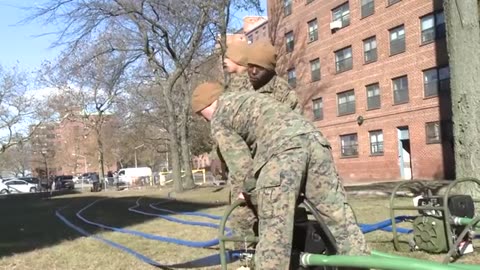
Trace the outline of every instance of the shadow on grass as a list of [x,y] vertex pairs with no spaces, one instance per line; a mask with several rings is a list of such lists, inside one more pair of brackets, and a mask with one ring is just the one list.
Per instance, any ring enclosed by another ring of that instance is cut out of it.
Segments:
[[[73,240],[82,236],[68,227],[55,216],[55,211],[60,208],[65,207],[61,212],[68,220],[93,234],[104,230],[100,228],[87,224],[78,219],[75,215],[80,209],[97,200],[107,198],[100,193],[92,193],[92,196],[58,196],[50,197],[45,194],[26,194],[14,196],[0,196],[0,258],[6,256],[38,249],[55,245],[67,240]],[[145,222],[157,218],[129,212],[128,208],[134,206],[139,195],[125,195],[125,197],[114,197],[99,202],[84,212],[83,216],[89,220],[107,225],[121,228]],[[224,205],[223,203],[201,203],[176,200],[177,201],[161,206],[176,211],[196,211]],[[168,215],[169,213],[161,212],[148,208],[148,204],[159,201],[162,197],[154,197],[142,196],[141,205],[138,209],[148,212]]]

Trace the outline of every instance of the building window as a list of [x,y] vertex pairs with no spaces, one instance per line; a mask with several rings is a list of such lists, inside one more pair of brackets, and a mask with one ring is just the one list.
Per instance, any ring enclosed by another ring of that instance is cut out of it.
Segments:
[[384,151],[383,141],[383,134],[382,130],[378,130],[376,131],[371,131],[369,132],[370,138],[370,150],[372,155],[383,155]]
[[341,142],[341,156],[344,157],[353,157],[358,156],[358,146],[357,135],[356,133],[354,134],[342,135],[340,136]]
[[445,37],[446,30],[445,27],[445,23],[444,12],[443,11],[433,14],[431,14],[421,18],[421,44],[430,43],[436,39],[440,39]]
[[247,43],[249,44],[253,43],[253,35],[249,35],[247,38]]
[[365,63],[369,63],[374,62],[377,60],[377,49],[376,38],[375,36],[364,40],[364,59]]
[[397,27],[390,30],[390,55],[393,55],[401,53],[405,51],[405,32],[403,24],[402,26]]
[[322,98],[319,98],[312,100],[313,106],[313,113],[314,119],[315,121],[319,120],[323,120],[323,100]]
[[311,82],[320,80],[321,77],[320,64],[319,58],[318,58],[311,61],[310,60],[311,74]]
[[406,103],[409,101],[408,90],[408,80],[407,76],[401,76],[403,77],[399,77],[392,80],[393,85],[394,103],[395,104],[399,104]]
[[450,90],[450,73],[449,68],[447,65],[446,67],[429,69],[423,72],[424,82],[424,96],[427,97],[436,96],[440,93],[448,93]]
[[338,73],[352,69],[353,64],[352,57],[352,50],[351,46],[346,48],[339,50],[335,52],[336,66],[336,72]]
[[388,1],[388,5],[392,5],[396,3],[402,1],[400,0],[386,0]]
[[430,122],[426,123],[426,142],[427,144],[440,143],[441,141],[441,133],[440,122],[438,121],[434,122]]
[[285,37],[286,39],[286,51],[288,52],[292,52],[294,49],[294,38],[293,31],[289,31],[291,32],[286,33]]
[[284,0],[284,16],[287,16],[291,14],[292,12],[292,0]]
[[343,4],[332,10],[332,21],[341,21],[341,26],[342,28],[348,26],[350,23],[350,18],[349,3],[347,2]]
[[294,88],[295,86],[296,88],[296,75],[295,68],[294,68],[287,70],[287,76],[289,85]]
[[366,86],[367,96],[367,109],[369,110],[373,109],[377,109],[381,107],[381,102],[379,85],[378,83],[374,83]]
[[374,12],[375,7],[374,4],[374,0],[361,0],[361,17],[364,18],[373,14]]
[[318,30],[317,19],[311,20],[313,21],[308,22],[308,41],[311,42],[318,40]]
[[354,90],[350,90],[345,92],[339,93],[337,94],[338,110],[338,114],[339,116],[356,113],[355,112],[355,97]]

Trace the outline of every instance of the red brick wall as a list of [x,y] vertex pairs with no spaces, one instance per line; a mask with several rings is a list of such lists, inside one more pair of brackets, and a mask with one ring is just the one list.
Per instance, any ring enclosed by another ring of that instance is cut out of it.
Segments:
[[[441,9],[441,1],[423,0],[404,0],[387,7],[387,0],[375,0],[375,13],[368,17],[361,19],[360,8],[361,1],[353,0],[349,1],[350,11],[350,25],[333,33],[330,29],[330,23],[332,19],[331,10],[347,1],[325,1],[315,0],[306,6],[306,1],[293,1],[292,15],[279,18],[275,16],[279,13],[269,0],[270,29],[277,29],[275,42],[279,52],[278,72],[284,76],[287,69],[295,67],[297,77],[297,91],[305,107],[306,116],[312,120],[312,99],[323,97],[324,119],[315,123],[331,142],[335,160],[341,176],[347,181],[391,180],[400,179],[397,127],[408,126],[410,134],[412,166],[413,177],[422,179],[445,178],[444,166],[450,175],[453,167],[452,149],[448,141],[442,144],[426,144],[425,122],[440,121],[440,112],[442,108],[442,120],[449,120],[449,99],[440,101],[438,97],[424,98],[423,70],[448,64],[445,39],[425,45],[421,45],[420,17]],[[409,103],[394,106],[391,78],[408,75],[409,91]],[[337,117],[337,93],[351,89],[355,89],[356,113]],[[390,57],[389,29],[404,24],[407,51]],[[359,156],[354,158],[340,158],[340,134],[358,133]],[[336,73],[334,51],[352,45],[353,69],[342,73]],[[379,82],[380,87],[381,109],[366,111],[366,85]],[[370,156],[369,131],[383,129],[385,152],[383,156]],[[363,40],[376,35],[378,61],[368,64],[363,63]],[[319,39],[307,44],[307,22],[316,18],[318,23]],[[321,65],[321,81],[311,82],[309,61],[319,57]],[[284,34],[290,30],[294,30],[295,48],[292,53],[285,53]],[[360,127],[356,122],[358,115],[366,119]]]

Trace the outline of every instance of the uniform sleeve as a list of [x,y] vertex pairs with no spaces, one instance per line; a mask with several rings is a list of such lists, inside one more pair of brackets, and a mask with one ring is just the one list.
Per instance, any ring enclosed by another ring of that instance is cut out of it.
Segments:
[[215,129],[214,137],[220,150],[221,155],[226,163],[228,170],[228,181],[231,183],[234,194],[238,194],[243,191],[243,186],[246,181],[250,182],[252,179],[253,160],[250,153],[250,150],[244,140],[235,132],[225,127]]
[[289,89],[291,90],[287,92],[285,99],[283,102],[284,103],[288,105],[292,110],[302,115],[303,115],[303,109],[301,105],[302,104],[299,104],[296,92],[292,89]]

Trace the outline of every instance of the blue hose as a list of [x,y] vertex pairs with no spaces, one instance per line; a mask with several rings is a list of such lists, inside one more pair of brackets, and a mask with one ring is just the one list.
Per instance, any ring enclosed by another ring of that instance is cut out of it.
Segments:
[[[102,200],[97,200],[89,204],[76,213],[76,216],[85,223],[105,229],[111,230],[117,232],[129,234],[142,237],[147,239],[154,240],[176,244],[190,247],[201,248],[214,246],[219,244],[219,240],[215,239],[207,241],[189,241],[181,239],[172,238],[155,235],[133,230],[125,229],[114,227],[99,223],[91,221],[87,219],[81,215],[84,211],[92,206],[97,203],[107,199],[100,199]],[[129,208],[129,211],[140,213],[146,215],[154,216],[163,218],[167,220],[183,224],[189,225],[209,227],[218,229],[219,225],[203,222],[197,222],[187,221],[163,215],[154,214],[141,211],[133,209],[139,206],[139,198],[134,207]],[[231,230],[227,228],[227,235],[231,235]]]
[[[55,215],[65,224],[79,233],[87,237],[91,237],[96,240],[104,243],[120,250],[128,253],[139,259],[144,262],[153,266],[163,268],[194,268],[215,266],[220,264],[220,258],[219,254],[212,255],[187,262],[177,264],[169,265],[162,264],[155,261],[123,245],[114,242],[99,236],[94,235],[79,227],[75,225],[63,216],[60,212],[65,207],[55,211]],[[244,251],[237,251],[227,251],[226,254],[227,262],[230,263],[235,261],[240,258],[241,253],[244,253]],[[250,253],[254,251],[248,251]]]
[[[372,232],[378,230],[382,230],[391,232],[392,230],[391,226],[392,224],[392,220],[390,219],[386,219],[388,220],[381,221],[377,223],[371,224],[359,224],[359,225],[361,229],[364,234]],[[398,216],[394,218],[397,223],[403,222],[409,219],[412,219],[412,216]],[[401,228],[397,228],[397,232],[399,233],[408,234],[414,231],[411,229]]]
[[[391,219],[386,220],[371,224],[358,224],[364,234],[372,232],[377,230],[381,230],[389,232],[393,232],[391,227],[392,223]],[[178,212],[163,208],[156,207],[156,205],[166,203],[163,201],[158,203],[150,204],[150,208],[160,211],[176,214],[195,216],[204,217],[216,220],[221,220],[222,216],[213,215],[205,213],[199,212]],[[405,221],[412,218],[411,216],[396,216],[396,222],[399,223]],[[397,228],[398,233],[408,234],[412,232],[412,229],[401,228]]]
[[156,207],[156,205],[158,205],[163,203],[165,202],[158,202],[160,203],[149,204],[150,208],[160,211],[176,214],[186,215],[191,216],[195,216],[204,217],[215,220],[221,220],[222,218],[221,216],[209,214],[208,213],[196,212],[178,212],[163,208]]

